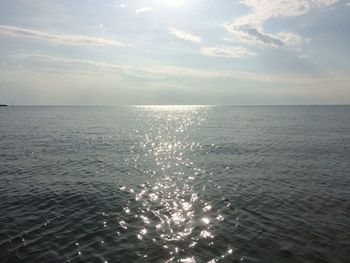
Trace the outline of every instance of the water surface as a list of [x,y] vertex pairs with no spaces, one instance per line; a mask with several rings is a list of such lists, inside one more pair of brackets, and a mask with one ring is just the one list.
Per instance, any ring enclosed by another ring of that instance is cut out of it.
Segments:
[[350,255],[350,106],[268,107],[198,106],[184,106],[131,107],[9,107],[0,109],[0,262],[267,262],[348,262]]

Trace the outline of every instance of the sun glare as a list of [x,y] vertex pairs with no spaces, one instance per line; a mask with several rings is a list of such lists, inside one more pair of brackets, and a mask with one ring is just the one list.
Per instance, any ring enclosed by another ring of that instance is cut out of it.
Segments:
[[184,7],[188,5],[189,1],[183,0],[156,0],[157,4],[170,8],[179,8]]

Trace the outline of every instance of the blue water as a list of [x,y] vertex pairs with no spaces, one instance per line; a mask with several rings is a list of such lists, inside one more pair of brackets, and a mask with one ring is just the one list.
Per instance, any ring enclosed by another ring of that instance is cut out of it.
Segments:
[[0,107],[0,262],[267,262],[350,262],[350,106],[276,106],[266,107],[210,106],[170,106],[146,107],[127,106],[119,107]]

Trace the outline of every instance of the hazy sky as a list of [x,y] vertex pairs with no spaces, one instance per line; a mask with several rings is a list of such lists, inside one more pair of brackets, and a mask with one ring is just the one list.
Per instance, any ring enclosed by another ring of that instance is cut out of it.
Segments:
[[15,104],[226,104],[350,104],[350,0],[148,0],[105,1],[97,0],[63,0],[59,1],[41,0],[0,0],[0,103]]

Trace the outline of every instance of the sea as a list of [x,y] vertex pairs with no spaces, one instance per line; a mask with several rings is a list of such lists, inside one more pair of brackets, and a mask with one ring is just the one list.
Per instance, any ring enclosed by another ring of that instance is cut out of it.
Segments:
[[350,106],[54,106],[10,106],[0,108],[0,262],[152,262],[209,263],[224,262],[303,263],[350,262]]

